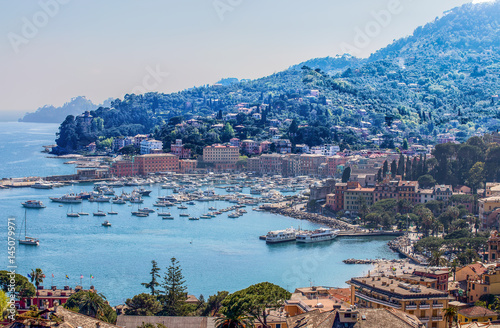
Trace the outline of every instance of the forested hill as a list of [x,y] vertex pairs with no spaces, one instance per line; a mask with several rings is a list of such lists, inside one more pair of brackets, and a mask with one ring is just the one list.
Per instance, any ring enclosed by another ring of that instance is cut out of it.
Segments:
[[[464,6],[451,10],[435,21],[415,30],[412,36],[401,39],[378,51],[367,59],[358,59],[348,55],[334,58],[316,58],[279,73],[256,80],[197,88],[172,94],[149,93],[144,95],[128,95],[122,100],[113,101],[111,108],[101,108],[90,113],[94,117],[92,127],[83,128],[72,115],[61,125],[57,152],[75,151],[90,142],[139,133],[152,133],[164,141],[166,149],[174,137],[188,137],[188,143],[197,148],[214,141],[226,141],[221,132],[210,127],[214,124],[223,123],[227,113],[236,113],[237,104],[246,103],[264,116],[259,120],[242,114],[228,122],[233,126],[244,125],[237,133],[238,138],[267,139],[267,127],[270,120],[296,119],[299,128],[291,134],[286,124],[281,125],[280,132],[294,143],[305,143],[313,145],[325,142],[337,142],[343,147],[357,148],[371,146],[371,137],[381,137],[388,141],[382,147],[392,147],[404,138],[413,138],[424,144],[440,133],[451,132],[460,142],[477,132],[484,132],[500,129],[500,111],[496,96],[500,91],[500,2]],[[195,131],[180,130],[174,123],[180,121],[179,115],[186,119],[196,117],[203,122]],[[367,128],[369,136],[347,131],[340,127]],[[319,95],[310,90],[319,90]],[[395,128],[391,122],[398,122]]]
[[[60,107],[56,107],[51,105],[46,105],[37,109],[35,112],[26,113],[23,117],[18,120],[21,122],[50,123],[59,123],[63,122],[65,118],[69,115],[77,115],[83,112],[97,109],[100,106],[95,104],[90,100],[84,97],[80,96],[71,99],[71,100]],[[111,100],[107,99],[102,105],[106,106],[110,105]]]

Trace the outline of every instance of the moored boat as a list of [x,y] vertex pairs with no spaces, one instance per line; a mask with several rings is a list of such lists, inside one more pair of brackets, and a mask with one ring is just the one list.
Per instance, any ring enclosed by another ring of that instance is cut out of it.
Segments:
[[293,228],[288,228],[284,230],[269,231],[266,236],[266,243],[278,243],[282,242],[295,241],[296,239],[297,232],[298,231]]
[[299,233],[297,233],[296,237],[296,241],[299,243],[311,243],[324,241],[328,241],[336,238],[337,236],[337,231],[327,228],[320,228],[313,231],[303,231]]
[[28,208],[43,208],[47,207],[40,201],[36,200],[28,200],[21,204],[25,207]]

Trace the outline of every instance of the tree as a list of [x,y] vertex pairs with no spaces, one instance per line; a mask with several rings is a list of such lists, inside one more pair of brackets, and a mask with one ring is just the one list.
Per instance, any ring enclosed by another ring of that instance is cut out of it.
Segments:
[[405,172],[405,158],[403,154],[401,154],[398,161],[397,168],[397,175],[399,175],[403,177]]
[[351,169],[349,166],[345,168],[342,175],[342,182],[345,183],[349,181],[351,173]]
[[388,164],[387,160],[385,160],[383,164],[383,169],[382,174],[384,178],[385,178],[385,177],[389,171]]
[[7,312],[9,299],[4,291],[0,290],[0,319],[2,320],[8,316]]
[[222,307],[222,303],[224,300],[229,294],[229,292],[225,291],[218,291],[216,295],[212,295],[208,297],[207,305],[202,313],[203,316],[213,316],[217,315],[217,314]]
[[187,297],[185,282],[179,263],[174,256],[171,259],[171,265],[167,269],[164,278],[163,289],[164,287],[164,295],[162,296],[163,306],[162,315],[174,316],[183,315],[185,310],[185,301]]
[[472,190],[472,194],[476,194],[477,193],[477,189],[480,187],[482,182],[485,181],[484,170],[484,163],[482,162],[476,162],[469,171],[468,174],[468,178],[466,179],[466,183],[470,186]]
[[408,142],[406,138],[403,140],[402,149],[404,150],[408,150]]
[[[32,269],[30,275],[29,275],[31,283],[34,283],[36,287],[36,290],[38,290],[39,285],[42,283],[45,276],[43,273],[42,269],[38,268],[34,269]],[[36,300],[37,306],[39,306],[38,297],[38,292],[37,295]]]
[[223,142],[227,142],[231,139],[234,138],[235,134],[233,128],[229,122],[228,121],[225,125],[220,137],[221,141]]
[[427,174],[420,176],[417,181],[418,181],[419,186],[423,188],[431,188],[435,186],[436,182],[436,181],[431,175]]
[[396,160],[393,160],[391,163],[391,174],[393,178],[396,176],[397,172],[397,167]]
[[94,292],[96,291],[89,290],[87,291],[81,290],[69,297],[67,301],[64,305],[65,308],[70,309],[77,309],[79,313],[93,317],[97,319],[111,323],[116,322],[116,312],[106,303],[106,299],[104,295]]
[[157,278],[160,278],[160,269],[157,265],[157,262],[154,260],[151,261],[152,265],[152,268],[150,272],[151,277],[151,281],[148,283],[140,283],[146,288],[151,290],[151,295],[155,296],[159,294],[159,293],[155,288],[161,285],[157,282]]
[[244,328],[253,327],[253,323],[251,318],[243,312],[242,307],[236,307],[232,308],[224,309],[221,315],[216,320],[214,325],[218,328]]
[[454,319],[457,314],[456,308],[452,307],[448,307],[443,310],[444,312],[444,317],[446,321],[447,319],[448,324],[448,328],[451,328]]
[[132,299],[127,299],[125,303],[130,309],[126,309],[125,315],[129,315],[153,316],[162,310],[162,306],[161,304],[154,295],[151,295],[146,293],[142,293],[134,296]]
[[0,289],[5,292],[9,292],[11,278],[15,278],[14,279],[16,283],[14,288],[14,292],[17,297],[31,297],[36,294],[36,290],[34,285],[25,277],[19,274],[11,275],[9,271],[3,270],[0,273]]
[[276,309],[282,306],[286,300],[290,298],[291,294],[287,291],[279,286],[268,282],[264,282],[247,287],[249,288],[241,290],[229,295],[223,302],[223,307],[221,311],[224,315],[232,313],[244,314],[248,315],[261,324],[265,328],[269,327],[267,323],[268,309]]

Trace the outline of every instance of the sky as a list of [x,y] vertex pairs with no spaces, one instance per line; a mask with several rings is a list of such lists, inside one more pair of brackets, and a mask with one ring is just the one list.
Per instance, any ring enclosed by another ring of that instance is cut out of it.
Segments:
[[142,0],[99,1],[95,0],[57,0],[19,1],[1,0],[0,20],[0,120],[16,119],[25,113],[47,104],[59,106],[77,96],[85,96],[97,104],[110,97],[121,98],[127,93],[162,92],[174,92],[195,86],[214,83],[222,78],[231,77],[256,79],[277,72],[312,58],[338,55],[346,51],[359,57],[366,57],[394,40],[411,34],[415,28],[433,20],[445,11],[468,2],[484,2],[480,0],[311,0],[307,1],[285,0],[167,0],[160,1]]

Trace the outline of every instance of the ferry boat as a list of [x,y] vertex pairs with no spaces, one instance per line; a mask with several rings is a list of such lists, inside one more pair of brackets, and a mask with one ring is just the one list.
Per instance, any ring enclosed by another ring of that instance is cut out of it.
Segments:
[[312,231],[304,231],[296,234],[296,242],[301,243],[311,243],[316,242],[327,241],[335,239],[337,236],[338,232],[328,228],[319,228],[319,229]]
[[297,232],[298,231],[293,228],[289,228],[284,230],[269,231],[266,236],[266,243],[278,243],[282,242],[295,241],[296,239]]
[[82,201],[81,197],[77,195],[73,194],[68,194],[61,197],[49,197],[53,202],[68,203],[81,203]]
[[26,208],[43,208],[47,207],[40,201],[34,200],[28,200],[25,202],[21,204]]

